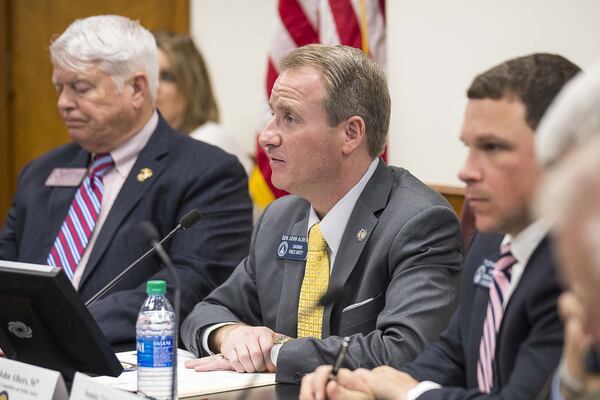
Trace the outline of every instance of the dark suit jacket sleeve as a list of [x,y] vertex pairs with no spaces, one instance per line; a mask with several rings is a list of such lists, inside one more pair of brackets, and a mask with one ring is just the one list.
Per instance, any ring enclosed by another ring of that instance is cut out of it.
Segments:
[[[398,232],[387,255],[388,271],[392,278],[385,294],[385,305],[380,313],[372,316],[377,318],[375,330],[369,333],[351,334],[347,360],[344,366],[350,368],[373,368],[380,365],[399,367],[417,356],[427,344],[435,340],[446,325],[455,307],[458,273],[462,260],[460,253],[460,233],[456,216],[452,210],[444,206],[427,207],[412,217]],[[311,372],[320,365],[334,363],[342,338],[338,336],[331,336],[325,339],[303,338],[284,343],[278,356],[277,377],[278,382],[298,382],[302,374]]]
[[457,309],[453,315],[447,328],[440,337],[440,340],[427,347],[425,351],[418,356],[416,360],[399,369],[408,373],[414,378],[419,381],[427,380],[432,381],[444,386],[466,387],[464,364],[465,366],[464,352],[460,335],[460,314]]
[[[190,312],[194,305],[200,301],[231,274],[234,265],[247,254],[251,223],[251,207],[247,192],[247,180],[241,166],[233,156],[219,157],[211,169],[193,172],[197,176],[196,182],[187,189],[181,198],[168,199],[177,205],[177,220],[194,207],[200,210],[202,215],[198,223],[186,231],[177,233],[165,247],[177,270],[182,284],[181,311],[182,319]],[[90,310],[105,334],[114,343],[131,341],[139,309],[146,296],[144,283],[137,287],[126,290],[115,289],[107,296],[90,306]],[[161,279],[171,282],[166,267],[162,266],[144,280]],[[175,226],[164,227],[167,232]],[[172,288],[169,284],[170,297],[172,298]],[[140,264],[137,268],[143,270],[144,266]]]
[[[475,389],[466,390],[459,374],[464,374],[462,367],[464,363],[458,353],[462,351],[458,346],[461,341],[455,319],[446,333],[443,340],[425,351],[413,362],[408,365],[403,369],[418,380],[429,380],[442,384],[443,388],[429,391],[420,396],[419,400],[497,399],[508,400],[523,400],[535,398],[556,366],[554,361],[559,358],[562,345],[563,329],[556,309],[557,291],[554,285],[547,285],[547,290],[541,290],[529,299],[527,306],[530,310],[532,328],[527,340],[523,342],[517,355],[516,362],[508,381],[498,393],[484,394]],[[444,376],[450,377],[444,380]]]
[[197,356],[204,356],[208,355],[202,347],[201,338],[203,330],[212,325],[223,322],[241,322],[254,326],[261,326],[262,322],[255,280],[255,260],[254,253],[256,237],[261,225],[264,214],[259,220],[253,234],[250,246],[251,250],[250,255],[241,262],[226,282],[217,288],[207,297],[201,303],[197,304],[181,326],[181,338],[185,347]]
[[[18,247],[17,240],[18,242],[17,216],[16,203],[15,205],[14,200],[6,218],[5,224],[0,233],[0,260],[18,261]],[[27,169],[27,165],[20,174],[19,182]]]
[[15,209],[13,204],[7,216],[5,225],[0,234],[0,259],[3,260],[17,261],[17,254],[15,222]]

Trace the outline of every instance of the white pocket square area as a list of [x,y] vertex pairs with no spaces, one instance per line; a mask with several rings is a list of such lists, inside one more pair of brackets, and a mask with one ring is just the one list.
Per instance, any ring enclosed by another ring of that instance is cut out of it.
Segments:
[[374,296],[363,301],[346,306],[342,311],[342,312],[346,312],[357,308],[369,303],[374,300]]

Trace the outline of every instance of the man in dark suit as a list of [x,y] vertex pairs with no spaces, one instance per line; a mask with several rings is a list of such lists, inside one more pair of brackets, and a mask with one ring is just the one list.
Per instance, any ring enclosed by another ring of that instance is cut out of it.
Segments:
[[[153,35],[136,22],[117,16],[97,16],[75,21],[50,47],[53,70],[52,80],[58,92],[58,106],[73,142],[48,153],[30,163],[21,174],[16,195],[5,225],[0,234],[0,259],[60,266],[69,277],[85,302],[148,249],[149,245],[136,228],[142,220],[152,221],[162,236],[173,229],[184,214],[195,208],[202,213],[201,221],[187,231],[178,233],[166,246],[182,282],[182,315],[186,315],[194,305],[229,276],[238,262],[247,254],[251,230],[251,204],[247,193],[245,172],[235,158],[212,146],[196,141],[173,130],[157,112],[155,103],[158,80],[157,50]],[[136,316],[145,298],[145,281],[152,279],[170,279],[158,259],[149,256],[106,295],[89,308],[111,343],[134,342]]]
[[[299,382],[303,373],[311,371],[319,364],[333,362],[344,336],[349,336],[349,364],[358,367],[391,363],[399,366],[415,357],[427,343],[437,338],[454,309],[461,245],[457,217],[444,199],[403,169],[387,166],[379,156],[385,144],[390,112],[390,99],[384,74],[378,65],[358,49],[342,46],[311,45],[291,52],[282,62],[282,71],[273,89],[270,100],[273,116],[258,138],[270,159],[274,185],[293,194],[276,201],[267,209],[255,228],[249,257],[238,266],[232,277],[195,308],[182,325],[182,339],[187,347],[202,358],[189,362],[188,367],[198,370],[231,369],[238,371],[276,371],[279,382]],[[317,304],[328,288],[337,294],[324,306]]]
[[468,103],[460,138],[468,148],[467,158],[458,176],[466,184],[465,197],[472,209],[478,231],[470,247],[462,276],[459,306],[439,341],[429,346],[414,360],[401,368],[402,372],[386,366],[370,371],[362,369],[352,372],[344,369],[338,376],[338,383],[327,383],[326,376],[331,367],[322,367],[303,382],[301,399],[323,398],[325,393],[331,398],[434,399],[532,399],[539,392],[557,364],[562,344],[563,330],[555,305],[559,292],[546,224],[532,217],[529,206],[541,177],[541,170],[535,158],[534,132],[544,112],[565,83],[579,71],[578,67],[562,57],[548,54],[536,54],[507,61],[478,76],[468,90]]

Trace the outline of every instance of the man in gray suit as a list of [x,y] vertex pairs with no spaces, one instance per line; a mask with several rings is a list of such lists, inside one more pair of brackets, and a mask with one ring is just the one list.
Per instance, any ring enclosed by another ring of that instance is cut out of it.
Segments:
[[[344,336],[349,336],[348,356],[344,365],[351,368],[388,364],[398,366],[414,358],[428,342],[435,340],[446,325],[455,306],[456,286],[461,264],[459,224],[456,215],[444,199],[403,169],[387,166],[379,157],[385,145],[390,113],[390,99],[384,73],[374,61],[359,50],[344,46],[311,45],[294,50],[282,60],[281,73],[272,90],[270,101],[273,117],[260,135],[259,141],[269,157],[274,185],[293,194],[275,201],[264,213],[254,230],[250,254],[237,268],[232,276],[196,307],[182,325],[182,338],[187,348],[202,358],[189,361],[186,366],[197,370],[276,371],[278,382],[300,382],[302,375],[321,364],[334,362]],[[319,298],[327,291],[335,294],[328,304],[319,305]]]

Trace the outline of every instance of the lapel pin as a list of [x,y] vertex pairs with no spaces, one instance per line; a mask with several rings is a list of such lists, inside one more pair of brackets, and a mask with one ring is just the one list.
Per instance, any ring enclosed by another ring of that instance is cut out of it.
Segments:
[[364,241],[367,236],[367,230],[363,228],[357,232],[357,240],[360,242]]
[[141,169],[137,176],[137,180],[140,182],[144,182],[153,176],[153,171],[149,168],[146,167]]

